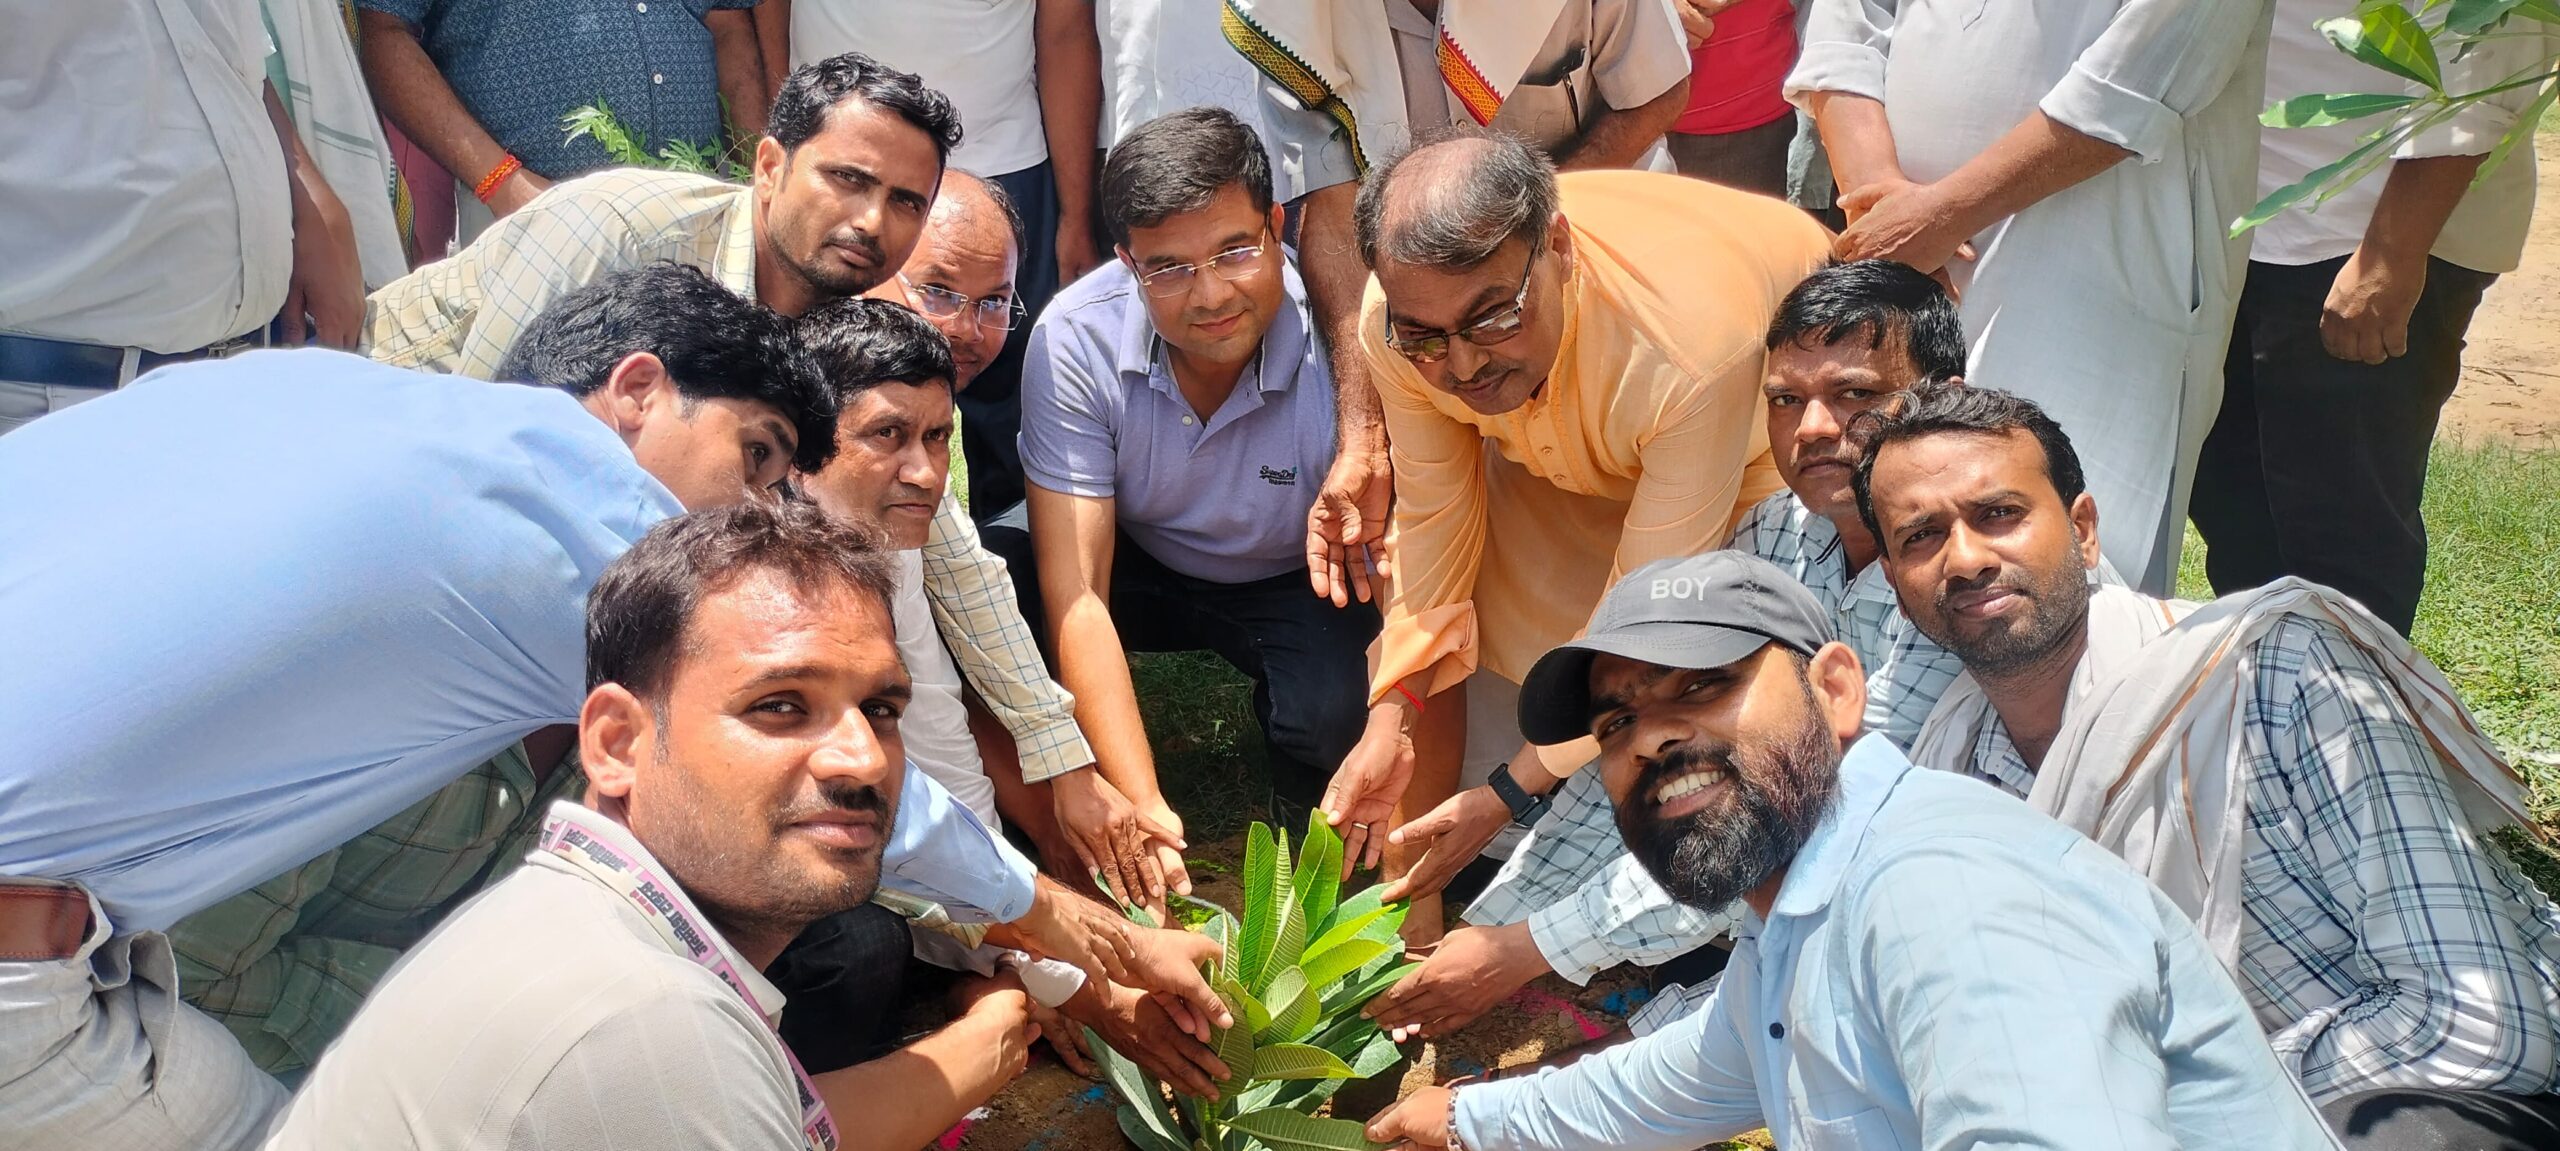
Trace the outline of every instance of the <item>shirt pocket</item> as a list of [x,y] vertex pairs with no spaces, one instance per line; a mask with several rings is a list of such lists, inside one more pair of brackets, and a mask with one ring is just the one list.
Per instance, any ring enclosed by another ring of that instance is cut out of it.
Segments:
[[1782,1146],[1805,1151],[1880,1151],[1884,1149],[1902,1149],[1910,1146],[1902,1141],[1881,1108],[1871,1108],[1844,1117],[1828,1119],[1818,1119],[1799,1115],[1793,1124],[1794,1138],[1780,1141]]

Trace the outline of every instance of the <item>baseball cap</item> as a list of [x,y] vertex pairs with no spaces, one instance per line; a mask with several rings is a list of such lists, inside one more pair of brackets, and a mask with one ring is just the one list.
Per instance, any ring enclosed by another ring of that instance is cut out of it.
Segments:
[[1595,655],[1603,653],[1661,666],[1698,669],[1725,667],[1775,642],[1809,656],[1835,637],[1827,615],[1808,589],[1775,565],[1742,551],[1722,550],[1654,562],[1624,577],[1603,597],[1585,636],[1549,651],[1536,662],[1523,682],[1518,709],[1519,728],[1529,742],[1542,745],[1563,743],[1590,734],[1589,670]]

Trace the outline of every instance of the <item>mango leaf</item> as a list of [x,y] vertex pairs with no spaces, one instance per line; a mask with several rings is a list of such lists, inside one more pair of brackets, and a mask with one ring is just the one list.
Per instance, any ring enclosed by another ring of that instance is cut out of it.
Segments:
[[1235,972],[1239,982],[1250,988],[1258,985],[1279,929],[1278,853],[1270,827],[1257,821],[1248,828],[1243,883],[1245,904],[1241,921],[1244,931],[1240,961]]
[[1293,966],[1285,969],[1276,977],[1264,998],[1268,1002],[1269,1019],[1266,1025],[1254,1029],[1257,1042],[1297,1041],[1318,1022],[1319,997],[1311,991],[1301,969]]
[[1148,1121],[1137,1109],[1124,1104],[1116,1110],[1118,1124],[1125,1137],[1141,1151],[1188,1151],[1187,1145],[1171,1137],[1159,1133],[1147,1125]]
[[1331,1016],[1360,1008],[1377,995],[1383,993],[1420,966],[1417,961],[1394,964],[1324,996],[1325,1015]]
[[2551,24],[2560,24],[2560,3],[2556,3],[2552,0],[2525,0],[2514,8],[2514,14]]
[[[1212,1051],[1228,1069],[1231,1077],[1228,1083],[1240,1085],[1254,1077],[1256,1051],[1253,1041],[1253,1016],[1264,1009],[1249,996],[1239,996],[1231,983],[1216,988],[1237,1025],[1213,1033]],[[1220,1094],[1232,1094],[1222,1085]]]
[[1300,966],[1308,987],[1322,989],[1349,975],[1387,950],[1388,943],[1368,938],[1353,938],[1320,952],[1312,951]]
[[2445,31],[2461,36],[2475,35],[2498,23],[2520,4],[2521,0],[2452,0],[2443,26]]
[[1390,909],[1379,907],[1355,918],[1338,921],[1307,945],[1304,959],[1318,956],[1357,937],[1389,913]]
[[1305,910],[1305,918],[1310,925],[1321,924],[1329,917],[1340,892],[1342,841],[1325,820],[1324,812],[1312,811],[1309,818],[1308,827],[1295,877],[1299,903]]
[[1351,1120],[1315,1118],[1287,1108],[1267,1108],[1235,1116],[1226,1124],[1232,1129],[1247,1134],[1274,1151],[1384,1151],[1388,1145],[1371,1142],[1365,1137],[1363,1124]]
[[1257,1080],[1351,1078],[1354,1074],[1350,1066],[1339,1057],[1321,1048],[1305,1044],[1284,1042],[1258,1048],[1253,1052],[1254,1066],[1251,1078]]
[[2320,190],[2341,174],[2363,162],[2388,140],[2389,135],[2369,140],[2336,161],[2310,172],[2302,179],[2271,192],[2231,225],[2230,234],[2236,236],[2266,222],[2301,200]]
[[2296,128],[2328,126],[2405,107],[2416,102],[2417,96],[2368,94],[2306,94],[2272,105],[2259,118],[2263,125],[2274,128]]
[[1198,927],[1199,933],[1217,942],[1221,950],[1210,971],[1210,981],[1214,983],[1221,979],[1234,979],[1233,968],[1237,967],[1240,929],[1235,917],[1219,908],[1215,913]]
[[2441,72],[2432,39],[2411,13],[2396,4],[2368,6],[2355,16],[2324,20],[2316,26],[2336,47],[2359,60],[2426,86],[2431,91],[2442,93]]
[[1347,922],[1362,918],[1382,908],[1383,884],[1375,884],[1338,901],[1324,920],[1311,922],[1311,927],[1319,939],[1331,933],[1333,929]]
[[1268,992],[1272,981],[1283,971],[1294,969],[1303,953],[1307,938],[1307,927],[1302,906],[1298,902],[1294,887],[1284,886],[1281,890],[1282,906],[1278,909],[1279,925],[1263,970],[1261,983],[1251,984],[1257,992]]
[[[1084,1033],[1088,1049],[1103,1066],[1106,1080],[1128,1105],[1123,1110],[1122,1124],[1125,1131],[1131,1118],[1137,1119],[1144,1128],[1179,1149],[1186,1142],[1179,1134],[1179,1127],[1155,1081],[1133,1062],[1113,1049],[1089,1028]],[[1145,1142],[1132,1135],[1133,1141]]]
[[2531,137],[2560,93],[2560,85],[2546,89],[2523,110],[2509,130],[2476,171],[2473,186],[2485,180],[2505,162],[2521,141]]
[[1212,988],[1228,1005],[1235,1018],[1245,1020],[1247,1030],[1258,1032],[1269,1026],[1270,1015],[1263,1002],[1230,978],[1216,981]]

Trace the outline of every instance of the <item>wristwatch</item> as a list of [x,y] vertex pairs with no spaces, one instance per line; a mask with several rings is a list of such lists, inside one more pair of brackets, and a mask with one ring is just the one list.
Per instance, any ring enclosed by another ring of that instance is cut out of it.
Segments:
[[1488,784],[1509,810],[1512,824],[1524,828],[1533,827],[1550,808],[1550,798],[1544,795],[1531,795],[1523,789],[1509,771],[1509,763],[1504,763],[1493,770],[1488,779]]

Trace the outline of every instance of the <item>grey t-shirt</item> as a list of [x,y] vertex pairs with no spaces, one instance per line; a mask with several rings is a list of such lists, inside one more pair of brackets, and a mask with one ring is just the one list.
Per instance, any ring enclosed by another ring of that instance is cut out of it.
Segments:
[[1118,527],[1151,556],[1176,572],[1217,583],[1242,583],[1305,570],[1306,517],[1334,455],[1336,402],[1326,359],[1311,333],[1304,289],[1292,259],[1284,265],[1285,303],[1263,341],[1260,353],[1224,404],[1203,422],[1180,395],[1131,270],[1116,260],[1087,275],[1055,297],[1032,330],[1023,371],[1019,448],[1028,482],[1055,492],[1115,500]]

